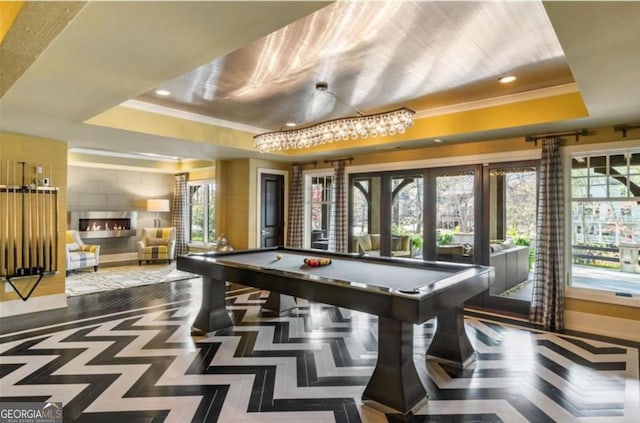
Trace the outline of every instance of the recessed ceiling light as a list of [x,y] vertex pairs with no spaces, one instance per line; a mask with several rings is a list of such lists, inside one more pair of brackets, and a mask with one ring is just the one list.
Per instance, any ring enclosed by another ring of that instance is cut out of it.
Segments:
[[285,125],[285,126],[290,127],[295,127],[296,125],[296,123],[294,122],[287,122]]
[[443,141],[442,139],[438,138],[437,138],[433,140],[435,143],[442,143]]
[[172,93],[171,92],[165,89],[159,89],[155,91],[156,94],[160,96],[168,96]]
[[518,78],[517,77],[512,75],[507,75],[509,76],[504,76],[499,78],[498,81],[501,83],[509,83],[514,81]]

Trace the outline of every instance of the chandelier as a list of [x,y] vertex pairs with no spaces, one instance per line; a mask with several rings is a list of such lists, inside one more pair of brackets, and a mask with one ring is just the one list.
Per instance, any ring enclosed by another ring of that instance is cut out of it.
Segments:
[[[254,136],[254,146],[262,153],[266,152],[307,148],[340,141],[353,140],[360,138],[365,139],[369,137],[403,134],[407,128],[412,126],[414,111],[404,107],[386,112],[365,115],[350,105],[358,115],[354,116],[324,121],[300,128],[288,130],[282,130],[264,133]],[[328,84],[319,81],[316,85],[316,90],[330,95],[340,101],[335,95],[328,90]]]

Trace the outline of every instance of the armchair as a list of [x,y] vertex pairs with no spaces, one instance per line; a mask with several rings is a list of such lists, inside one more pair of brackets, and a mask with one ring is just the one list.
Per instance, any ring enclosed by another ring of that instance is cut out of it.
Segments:
[[145,262],[162,260],[171,263],[175,255],[176,235],[175,227],[161,227],[159,228],[143,228],[140,239],[137,243],[139,266],[144,260]]
[[66,230],[66,247],[65,251],[66,261],[66,272],[67,276],[72,270],[89,267],[93,267],[95,272],[97,272],[99,264],[100,245],[94,245],[84,244],[77,230]]

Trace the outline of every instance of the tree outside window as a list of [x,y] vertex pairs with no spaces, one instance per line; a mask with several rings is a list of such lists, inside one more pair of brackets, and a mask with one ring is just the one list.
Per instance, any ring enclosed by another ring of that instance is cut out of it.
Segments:
[[208,181],[189,183],[189,241],[195,243],[209,243],[214,241],[215,237],[215,183]]
[[640,191],[640,153],[629,151],[609,154],[577,155],[571,158],[571,206],[572,286],[609,290],[625,293],[636,293],[640,292]]
[[332,176],[319,176],[312,178],[310,188],[310,205],[311,217],[310,222],[312,231],[322,231],[326,237],[329,232],[329,225],[331,209],[331,200]]

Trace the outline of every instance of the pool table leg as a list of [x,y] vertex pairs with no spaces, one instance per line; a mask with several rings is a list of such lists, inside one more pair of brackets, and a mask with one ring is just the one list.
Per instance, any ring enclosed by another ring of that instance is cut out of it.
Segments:
[[281,316],[297,308],[296,300],[291,296],[270,291],[268,297],[266,301],[262,306],[262,311],[268,313],[272,313]]
[[462,369],[472,364],[475,360],[475,352],[470,342],[465,330],[464,323],[463,306],[458,306],[437,316],[437,329],[426,355],[428,359],[431,358],[438,360],[457,368]]
[[191,331],[193,335],[200,335],[228,327],[232,326],[233,324],[226,310],[225,295],[225,281],[209,278],[203,275],[202,288],[202,300],[201,307],[193,323]]
[[385,412],[398,412],[407,415],[420,406],[426,401],[427,393],[417,373],[413,359],[413,324],[382,317],[378,317],[379,330],[378,341],[378,357],[376,366],[362,397],[364,403]]

